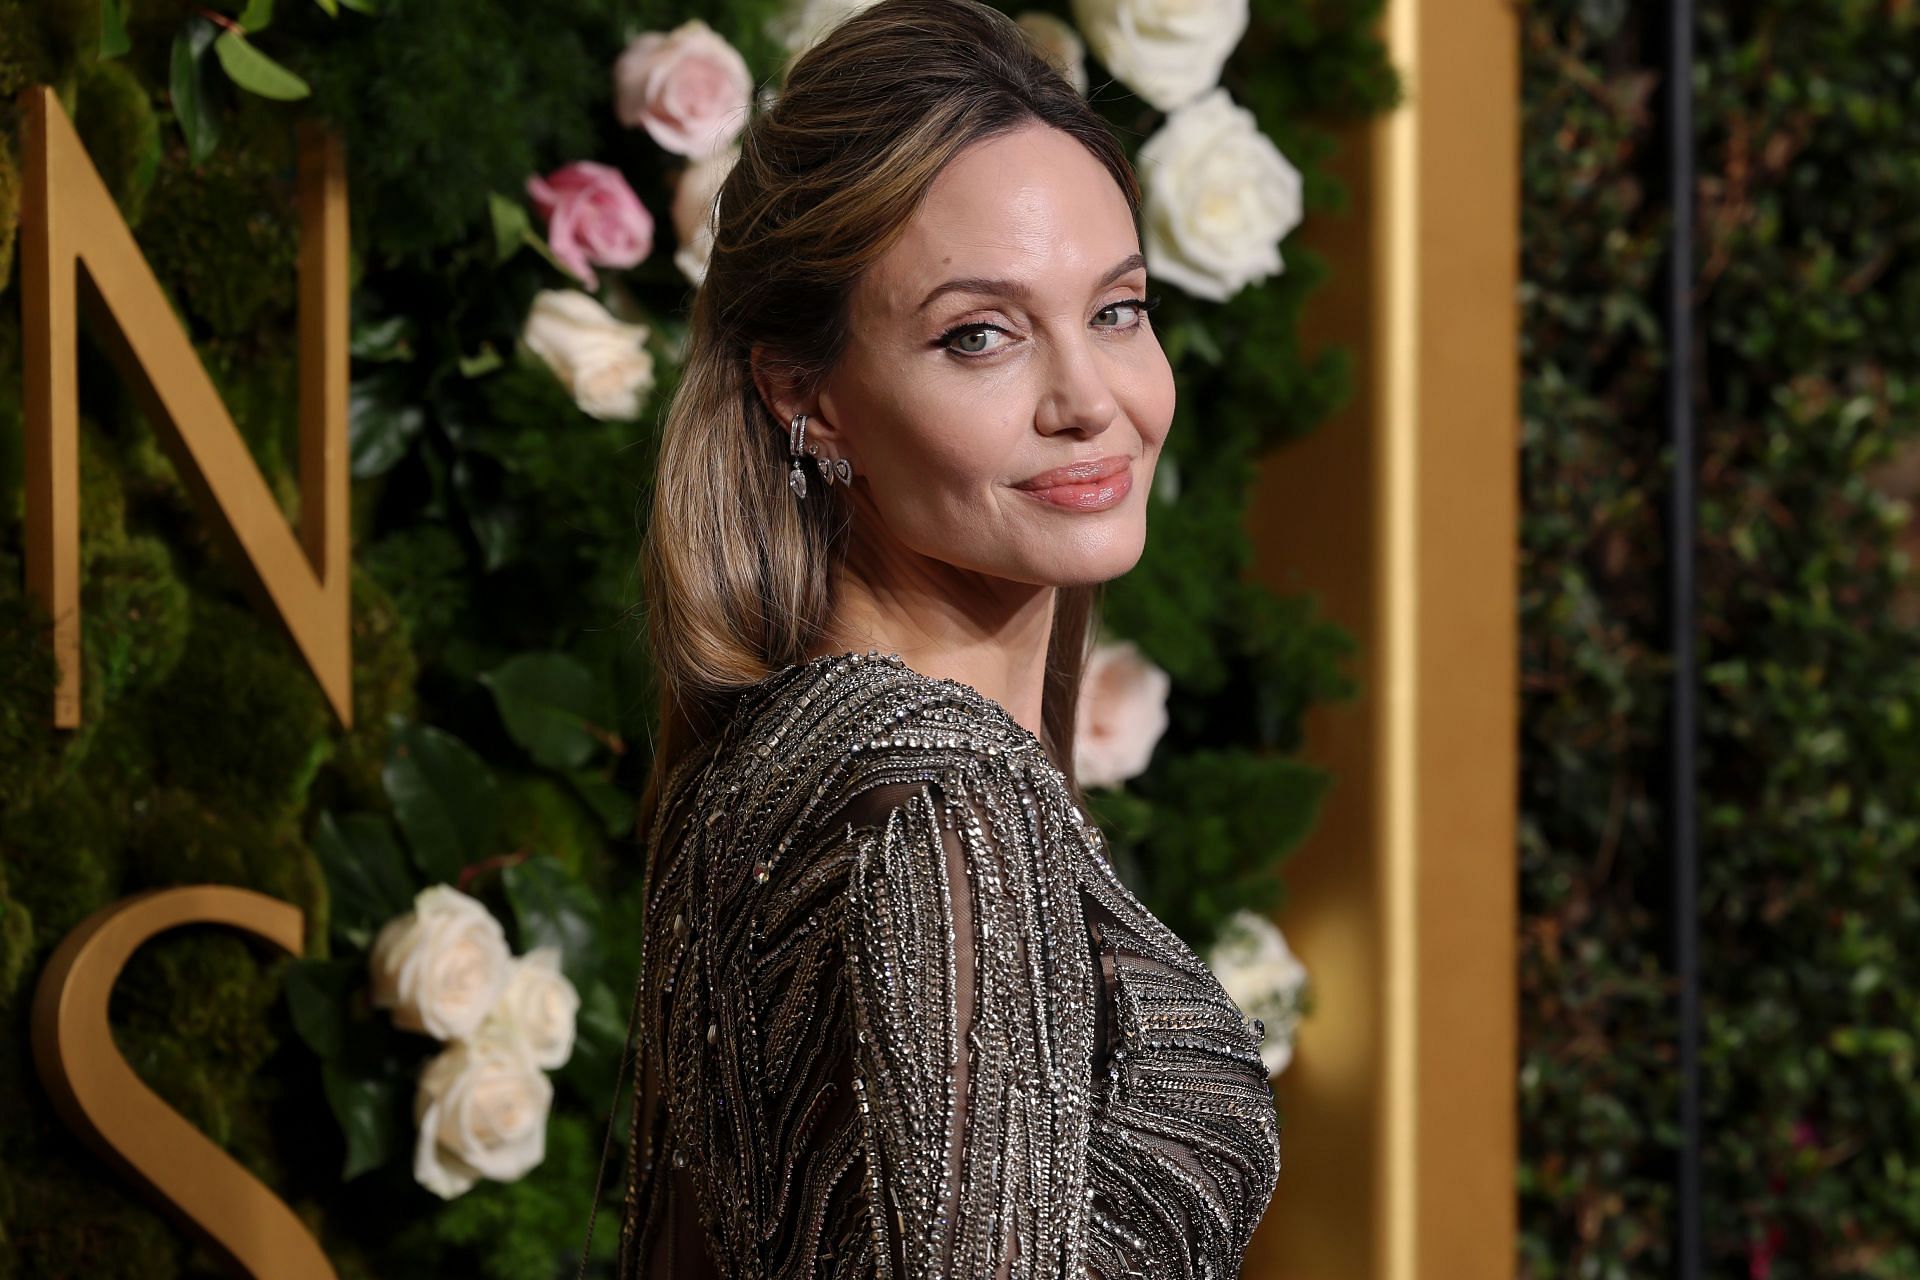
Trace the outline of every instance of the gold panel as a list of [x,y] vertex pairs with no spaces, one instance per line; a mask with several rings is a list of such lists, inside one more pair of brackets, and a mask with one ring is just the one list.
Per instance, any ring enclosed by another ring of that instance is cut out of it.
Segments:
[[52,617],[52,645],[60,672],[53,713],[56,728],[76,728],[81,717],[81,680],[77,331],[81,306],[146,412],[183,481],[218,529],[259,608],[281,621],[329,699],[342,726],[351,727],[348,471],[348,230],[343,156],[339,144],[314,130],[302,131],[299,161],[301,512],[297,541],[100,177],[51,88],[36,85],[20,95],[26,123],[21,248],[24,370],[27,586]]
[[1356,198],[1350,216],[1307,220],[1301,238],[1331,260],[1333,280],[1308,309],[1309,336],[1356,349],[1358,393],[1346,412],[1267,461],[1250,520],[1262,578],[1281,590],[1310,590],[1359,640],[1360,699],[1309,717],[1307,755],[1336,774],[1323,821],[1287,871],[1291,897],[1279,921],[1314,978],[1317,1005],[1276,1088],[1283,1115],[1283,1168],[1276,1197],[1246,1259],[1248,1280],[1509,1280],[1516,1267],[1517,874],[1516,861],[1519,41],[1515,10],[1494,0],[1390,0],[1383,30],[1408,98],[1396,113],[1345,134],[1338,169]]

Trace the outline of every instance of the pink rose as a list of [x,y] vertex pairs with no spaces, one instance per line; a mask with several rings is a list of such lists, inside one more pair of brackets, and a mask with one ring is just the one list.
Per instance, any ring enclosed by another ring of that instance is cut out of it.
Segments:
[[635,37],[613,67],[617,118],[628,127],[644,127],[658,145],[672,153],[701,159],[726,149],[744,128],[753,91],[752,78],[742,55],[708,25],[696,17],[667,33],[651,32]]
[[1077,779],[1085,787],[1113,787],[1143,772],[1169,722],[1167,704],[1171,682],[1167,673],[1144,657],[1132,642],[1099,642],[1086,663],[1077,708],[1074,754]]
[[527,190],[548,225],[548,243],[555,257],[590,288],[597,288],[597,278],[591,264],[622,270],[640,264],[651,252],[655,220],[616,169],[595,162],[581,161],[566,165],[544,178],[534,177],[527,181]]

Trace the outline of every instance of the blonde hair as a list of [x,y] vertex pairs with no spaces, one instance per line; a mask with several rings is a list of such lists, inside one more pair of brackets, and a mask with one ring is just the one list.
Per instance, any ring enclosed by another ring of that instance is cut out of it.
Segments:
[[[1101,118],[1008,16],[975,0],[882,0],[841,23],[792,64],[777,103],[748,123],[738,159],[717,194],[711,256],[693,303],[683,372],[665,416],[642,564],[661,724],[641,811],[644,832],[666,775],[679,758],[718,729],[741,690],[807,658],[831,621],[834,575],[844,553],[847,515],[841,488],[816,485],[801,502],[788,489],[788,424],[775,421],[753,383],[751,352],[763,348],[762,369],[805,395],[813,394],[847,345],[854,285],[900,235],[942,169],[968,146],[1038,121],[1074,137],[1108,168],[1138,219],[1140,189],[1127,158]],[[1071,786],[1075,706],[1089,646],[1098,587],[1059,590],[1047,657],[1040,740]]]

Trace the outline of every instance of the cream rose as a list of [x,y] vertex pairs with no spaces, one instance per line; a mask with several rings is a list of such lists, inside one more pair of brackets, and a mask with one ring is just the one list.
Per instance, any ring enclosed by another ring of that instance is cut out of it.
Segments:
[[1086,46],[1072,26],[1054,15],[1041,11],[1028,11],[1017,17],[1017,23],[1039,50],[1083,96],[1088,92],[1089,83],[1085,63]]
[[524,1044],[511,1035],[490,1035],[452,1044],[423,1068],[414,1103],[417,1131],[414,1169],[416,1181],[446,1200],[467,1192],[481,1176],[503,1182],[518,1179],[544,1159],[547,1120],[553,1093],[551,1082],[529,1055]]
[[1146,659],[1132,642],[1100,642],[1088,659],[1077,706],[1074,750],[1075,772],[1082,787],[1111,787],[1144,772],[1168,723],[1167,700],[1171,684],[1167,673]]
[[645,325],[620,322],[588,294],[577,290],[545,290],[536,294],[523,330],[523,341],[562,380],[583,412],[604,420],[628,420],[638,417],[644,399],[654,386],[654,361],[645,344],[651,330]]
[[792,0],[788,7],[767,22],[767,31],[796,57],[821,39],[825,34],[842,21],[871,6],[877,0]]
[[390,1009],[396,1026],[447,1040],[461,1039],[473,1033],[497,1001],[509,977],[511,957],[500,922],[477,900],[442,883],[420,891],[413,910],[389,921],[378,934],[370,955],[372,1003],[377,1007]]
[[1249,23],[1249,0],[1074,0],[1072,9],[1076,23],[1098,60],[1157,110],[1170,111],[1192,101],[1217,84],[1226,61],[1246,31]]
[[704,21],[693,17],[667,33],[649,32],[635,38],[616,61],[614,72],[617,118],[626,126],[644,128],[661,148],[681,156],[706,157],[726,149],[744,129],[755,86],[743,56]]
[[560,951],[552,946],[539,947],[514,960],[503,994],[479,1032],[481,1038],[496,1036],[519,1039],[535,1065],[548,1070],[562,1066],[569,1059],[574,1044],[580,996],[560,967]]
[[671,210],[678,244],[673,261],[688,280],[696,285],[703,284],[714,238],[713,206],[722,184],[741,154],[737,145],[716,156],[696,161],[685,167],[677,179]]
[[1270,1075],[1278,1075],[1291,1061],[1294,1041],[1309,981],[1305,968],[1290,949],[1281,931],[1268,918],[1243,909],[1229,917],[1207,958],[1209,968],[1245,1016],[1261,1021],[1260,1053]]
[[1302,218],[1302,178],[1296,169],[1258,129],[1251,112],[1232,103],[1224,87],[1217,89],[1190,105],[1177,110],[1141,148],[1137,163],[1144,190],[1142,219],[1149,272],[1198,297],[1223,302],[1245,286],[1279,273],[1284,268],[1278,245]]

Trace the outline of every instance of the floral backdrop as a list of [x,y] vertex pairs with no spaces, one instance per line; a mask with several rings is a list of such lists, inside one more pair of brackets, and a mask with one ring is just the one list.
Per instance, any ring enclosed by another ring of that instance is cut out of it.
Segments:
[[[747,118],[777,97],[789,61],[860,4],[744,0],[698,16],[659,0],[551,0],[540,5],[401,0],[0,0],[0,471],[0,971],[0,1007],[13,1029],[0,1056],[0,1277],[214,1274],[214,1261],[56,1126],[31,1071],[25,1013],[48,952],[87,913],[137,889],[205,881],[244,885],[300,904],[310,923],[306,955],[276,960],[219,928],[176,930],[136,954],[113,998],[115,1040],[144,1079],[301,1214],[343,1275],[557,1276],[577,1267],[616,1078],[641,921],[633,806],[646,767],[652,705],[635,569],[656,415],[673,392],[689,299],[705,273],[709,208]],[[1283,1070],[1306,999],[1306,972],[1269,921],[1283,889],[1277,866],[1311,826],[1329,778],[1298,758],[1302,714],[1351,690],[1348,638],[1303,598],[1281,598],[1249,582],[1243,515],[1256,458],[1316,426],[1348,393],[1348,353],[1303,351],[1298,317],[1325,266],[1287,238],[1306,219],[1340,214],[1346,195],[1326,171],[1335,126],[1391,107],[1399,87],[1372,32],[1378,3],[1082,0],[1009,11],[1133,149],[1146,193],[1142,235],[1180,405],[1151,499],[1153,535],[1140,566],[1109,588],[1076,738],[1077,766],[1124,877],[1158,914],[1208,956],[1248,1013],[1267,1021],[1269,1068]],[[322,119],[346,140],[353,229],[352,412],[354,729],[341,731],[291,647],[253,610],[146,422],[95,349],[83,343],[84,725],[50,730],[53,672],[38,608],[22,591],[20,336],[13,258],[20,212],[18,91],[53,84],[290,520],[298,518],[292,123]],[[589,1268],[605,1272],[618,1231],[594,1237]]]

